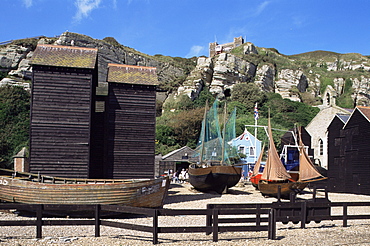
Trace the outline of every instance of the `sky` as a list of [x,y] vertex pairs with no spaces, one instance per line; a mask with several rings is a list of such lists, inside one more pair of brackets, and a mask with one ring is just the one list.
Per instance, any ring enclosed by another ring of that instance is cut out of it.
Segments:
[[290,55],[319,50],[330,51],[340,53],[359,53],[363,55],[370,55],[370,1],[366,0],[208,0],[1,0],[0,29],[0,42],[38,36],[55,37],[66,31],[83,34],[96,39],[102,39],[106,37],[113,37],[121,44],[150,55],[158,54],[177,57],[209,56],[209,43],[216,41],[220,44],[232,42],[234,37],[242,36],[246,42],[252,42],[255,46],[269,48],[276,48],[281,54]]

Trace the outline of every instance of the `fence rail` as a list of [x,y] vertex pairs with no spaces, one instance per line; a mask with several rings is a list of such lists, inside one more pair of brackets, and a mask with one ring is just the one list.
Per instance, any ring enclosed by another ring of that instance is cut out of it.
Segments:
[[[25,210],[34,212],[36,219],[24,220],[0,220],[0,226],[36,226],[36,238],[42,238],[42,227],[47,226],[88,225],[95,226],[95,237],[100,237],[100,226],[106,226],[152,233],[153,237],[153,244],[158,244],[158,233],[196,233],[203,232],[208,235],[212,234],[214,243],[218,241],[218,236],[220,232],[250,231],[268,231],[267,239],[276,239],[276,226],[277,222],[288,223],[286,222],[301,223],[301,228],[305,228],[305,224],[310,221],[314,221],[318,223],[324,220],[343,220],[343,227],[346,227],[348,220],[366,219],[370,219],[370,214],[354,215],[348,215],[348,207],[366,206],[370,206],[370,202],[331,202],[325,199],[324,200],[316,199],[315,201],[283,202],[252,204],[208,204],[206,209],[157,209],[130,207],[118,205],[61,205],[0,203],[0,210],[6,210],[10,209]],[[186,226],[178,225],[175,227],[158,226],[158,218],[161,216],[180,216],[178,215],[197,216],[206,216],[206,226]],[[103,218],[102,214],[107,212],[126,213],[145,216],[152,217],[152,225],[140,225],[123,222],[110,221]],[[68,211],[70,210],[88,212],[94,215],[93,219],[88,220],[84,219],[48,219],[44,213],[61,210]],[[342,215],[331,215],[331,207],[342,207]]]

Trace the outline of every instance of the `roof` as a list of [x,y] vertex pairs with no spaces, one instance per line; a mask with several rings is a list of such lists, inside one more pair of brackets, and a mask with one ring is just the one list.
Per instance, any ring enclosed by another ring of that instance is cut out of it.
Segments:
[[98,50],[94,48],[86,48],[69,46],[51,45],[43,45],[45,44],[37,46],[33,55],[30,63],[36,65],[40,65],[62,67],[87,68],[91,69],[95,68]]
[[347,124],[351,121],[350,120],[356,111],[357,110],[358,110],[360,114],[364,116],[366,119],[366,120],[370,122],[370,107],[360,106],[356,106],[356,108],[355,108],[347,121],[344,126],[343,129],[346,128]]
[[344,123],[346,123],[350,117],[350,115],[344,114],[336,114],[336,118],[337,117]]
[[108,66],[108,75],[107,82],[125,83],[129,84],[148,85],[158,85],[158,80],[155,67],[135,66],[131,65],[119,64],[114,64],[110,63]]
[[370,120],[370,107],[360,106],[355,107],[366,117],[369,122]]
[[[167,154],[162,157],[162,161],[194,161],[198,160],[198,157],[194,157],[195,153],[196,153],[195,150],[194,150],[187,146],[185,146],[181,148],[173,151]],[[185,157],[187,158],[182,158]]]

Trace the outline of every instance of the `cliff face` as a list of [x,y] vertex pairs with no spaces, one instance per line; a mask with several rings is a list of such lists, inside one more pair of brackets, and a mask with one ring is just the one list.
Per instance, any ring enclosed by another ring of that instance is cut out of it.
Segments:
[[[158,79],[160,83],[164,84],[169,83],[174,80],[185,75],[184,69],[174,66],[171,64],[154,59],[148,55],[143,54],[127,47],[118,44],[112,44],[103,40],[98,40],[81,34],[65,32],[57,39],[42,38],[37,42],[43,44],[72,45],[80,47],[97,48],[99,49],[98,57],[99,71],[99,82],[105,82],[107,77],[107,64],[112,63],[133,65],[155,67],[157,68]],[[31,68],[28,63],[32,56],[33,52],[32,48],[15,45],[7,45],[9,46],[0,47],[0,70],[9,74],[13,79],[6,78],[2,80],[1,84],[9,83],[23,85],[25,80],[31,80]]]
[[[281,55],[277,50],[256,47],[251,43],[246,43],[236,48],[229,53],[222,53],[211,58],[199,57],[195,68],[188,72],[173,59],[171,63],[164,61],[155,56],[150,56],[119,44],[114,40],[99,40],[80,34],[65,32],[58,38],[41,38],[38,42],[43,43],[95,48],[99,48],[99,81],[106,81],[107,69],[107,63],[113,63],[156,67],[159,81],[162,86],[173,91],[173,96],[187,95],[193,99],[197,98],[201,90],[205,87],[212,93],[222,98],[233,93],[233,85],[240,83],[256,83],[263,91],[280,93],[285,98],[296,101],[303,101],[302,94],[308,95],[312,98],[322,98],[322,93],[327,85],[331,85],[339,97],[347,92],[357,105],[370,106],[370,58],[359,54],[340,54],[331,52],[319,51],[290,56]],[[0,72],[7,73],[9,78],[5,78],[0,82],[0,86],[4,84],[18,84],[28,89],[31,76],[31,68],[28,63],[33,53],[33,48],[29,46],[10,44],[5,46],[0,46]]]
[[219,54],[211,58],[198,58],[198,62],[196,67],[189,76],[182,86],[178,88],[176,95],[186,94],[193,99],[198,96],[203,87],[208,87],[210,92],[217,95],[222,98],[225,96],[225,92],[232,91],[234,85],[238,83],[254,83],[260,87],[263,91],[279,93],[283,98],[287,98],[294,101],[302,101],[302,93],[306,93],[312,98],[322,98],[321,94],[327,85],[331,85],[335,89],[338,96],[346,93],[350,93],[352,98],[357,105],[362,105],[366,106],[370,105],[370,90],[369,86],[370,78],[370,58],[357,54],[340,54],[320,51],[292,56],[286,56],[279,54],[276,50],[272,49],[256,48],[252,43],[246,43],[235,52]]

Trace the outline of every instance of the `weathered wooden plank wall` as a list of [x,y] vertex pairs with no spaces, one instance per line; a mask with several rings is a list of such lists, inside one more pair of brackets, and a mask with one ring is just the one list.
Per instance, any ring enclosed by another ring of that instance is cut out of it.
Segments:
[[341,161],[344,157],[340,150],[341,146],[341,140],[340,133],[345,123],[336,116],[331,123],[328,128],[328,168],[329,190],[333,192],[343,190],[345,189],[345,185],[344,178],[342,174],[343,168],[341,164],[340,165]]
[[109,83],[108,116],[107,154],[106,173],[106,178],[152,178],[154,174],[155,131],[155,105],[156,95],[155,86],[145,85],[135,85],[120,83]]
[[92,97],[95,84],[93,80],[93,70],[44,66],[39,66],[33,65],[33,82],[31,114],[30,143],[30,171],[47,175],[70,177],[78,177],[85,178],[89,177],[90,143]]
[[370,173],[370,145],[366,143],[370,140],[370,122],[356,109],[343,129],[340,129],[345,125],[333,121],[329,128],[328,141],[329,150],[328,161],[329,190],[333,192],[345,192],[359,194],[370,194],[370,181],[369,177]]

